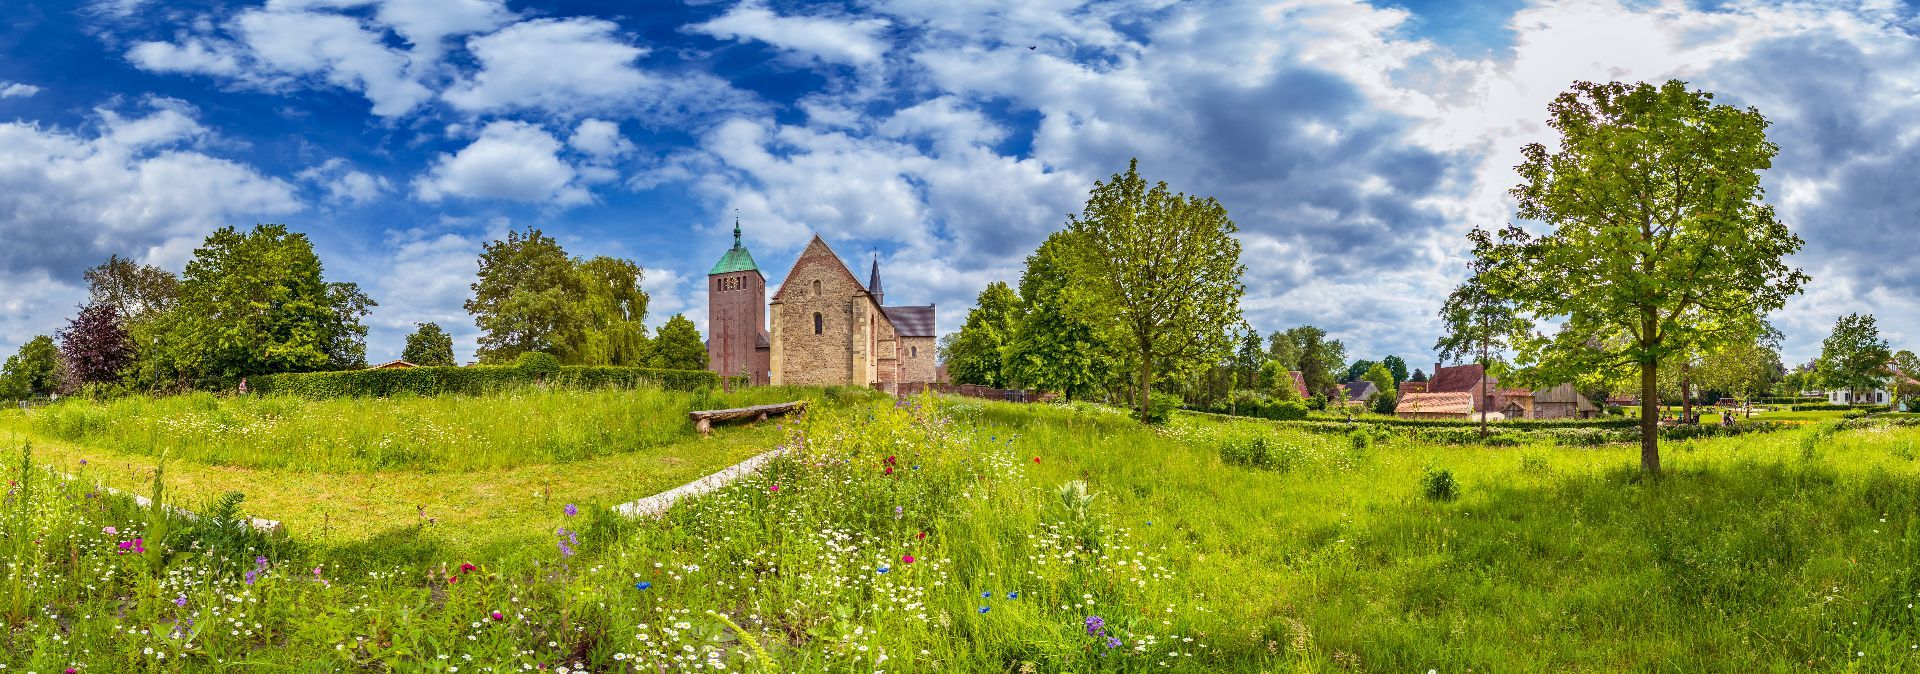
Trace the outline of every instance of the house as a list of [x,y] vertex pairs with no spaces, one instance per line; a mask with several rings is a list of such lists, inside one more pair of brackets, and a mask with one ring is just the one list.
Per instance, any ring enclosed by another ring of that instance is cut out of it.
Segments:
[[1374,396],[1379,393],[1379,388],[1374,382],[1366,380],[1357,380],[1343,385],[1346,393],[1346,405],[1364,405]]
[[1892,378],[1884,379],[1874,390],[1856,392],[1849,390],[1833,390],[1827,392],[1828,403],[1842,405],[1890,405],[1896,396]]
[[1308,396],[1307,388],[1302,371],[1294,370],[1288,373],[1293,382],[1296,392],[1301,400],[1306,400]]
[[1533,395],[1533,415],[1529,418],[1544,419],[1591,419],[1596,417],[1603,411],[1589,399],[1577,391],[1571,383],[1563,383],[1557,386],[1536,391]]
[[1428,392],[1407,394],[1400,399],[1395,410],[1395,415],[1402,418],[1415,419],[1471,419],[1474,414],[1474,394],[1465,392]]
[[1503,401],[1499,408],[1495,410],[1508,419],[1526,419],[1535,418],[1536,411],[1534,391],[1522,388],[1507,388],[1499,390],[1498,395]]
[[1472,393],[1474,401],[1474,412],[1503,409],[1505,401],[1500,398],[1498,377],[1485,376],[1485,366],[1480,364],[1469,364],[1446,367],[1437,362],[1424,390],[1429,393]]
[[1398,394],[1404,396],[1410,393],[1423,393],[1428,392],[1427,387],[1427,382],[1423,381],[1404,381],[1399,383],[1398,388]]
[[369,367],[368,369],[409,369],[418,367],[417,365],[405,360],[395,360]]

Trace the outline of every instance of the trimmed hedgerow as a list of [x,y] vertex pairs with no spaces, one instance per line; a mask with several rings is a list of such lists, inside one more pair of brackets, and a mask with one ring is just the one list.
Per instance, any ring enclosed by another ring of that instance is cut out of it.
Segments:
[[631,388],[653,386],[671,390],[691,391],[712,389],[718,385],[719,377],[711,371],[675,370],[614,366],[559,366],[549,373],[540,368],[483,365],[462,367],[446,366],[279,374],[256,377],[249,383],[253,391],[311,398],[349,397],[389,397],[402,394],[429,396],[451,394],[477,395],[537,383],[570,388]]
[[[1518,419],[1491,421],[1489,427],[1497,431],[1584,428],[1602,428],[1629,429],[1638,427],[1638,420],[1633,418],[1600,417],[1591,419]],[[1360,423],[1398,427],[1437,428],[1478,428],[1480,422],[1468,419],[1418,419],[1378,416],[1356,417],[1353,423]],[[1303,419],[1299,417],[1279,416],[1263,416],[1251,408],[1236,409],[1236,414],[1228,415],[1224,409],[1204,409],[1190,408],[1190,411],[1209,414],[1263,418],[1285,421],[1303,420],[1315,423],[1326,423],[1344,426],[1349,422],[1343,420],[1323,419]]]

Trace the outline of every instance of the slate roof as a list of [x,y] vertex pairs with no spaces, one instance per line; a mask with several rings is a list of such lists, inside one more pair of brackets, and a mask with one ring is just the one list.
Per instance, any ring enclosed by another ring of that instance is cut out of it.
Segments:
[[1450,414],[1473,415],[1473,394],[1464,392],[1443,392],[1441,393],[1409,393],[1401,398],[1395,410],[1396,414]]
[[908,306],[884,307],[883,312],[901,337],[935,337],[935,305],[924,306]]
[[1379,388],[1370,380],[1357,380],[1345,384],[1347,401],[1364,401],[1369,397],[1377,393]]

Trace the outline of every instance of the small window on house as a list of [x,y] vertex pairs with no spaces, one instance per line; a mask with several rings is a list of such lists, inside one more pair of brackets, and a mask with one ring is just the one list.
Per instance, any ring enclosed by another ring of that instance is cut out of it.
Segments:
[[817,297],[821,295],[821,282],[818,280],[814,280],[812,283],[812,291],[813,295]]
[[817,311],[813,316],[814,328],[814,335],[822,334],[823,330],[823,315]]
[[910,358],[917,358],[917,346],[910,346]]

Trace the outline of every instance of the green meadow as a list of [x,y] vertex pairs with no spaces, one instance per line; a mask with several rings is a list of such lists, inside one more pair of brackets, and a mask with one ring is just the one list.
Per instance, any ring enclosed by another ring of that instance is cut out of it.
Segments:
[[[7,671],[876,671],[1051,672],[1160,671],[1908,671],[1920,667],[1920,429],[1909,420],[1824,422],[1764,434],[1664,443],[1665,477],[1642,477],[1635,448],[1421,444],[1387,432],[1317,433],[1268,422],[1182,414],[1163,427],[1142,427],[1112,408],[932,398],[902,401],[816,391],[752,392],[817,400],[805,419],[723,426],[709,440],[651,429],[590,450],[538,449],[539,431],[505,436],[516,450],[474,443],[471,462],[382,464],[326,454],[335,439],[397,432],[419,418],[452,428],[415,441],[423,457],[447,457],[464,445],[463,424],[500,430],[549,415],[556,427],[607,426],[630,392],[540,393],[464,398],[324,401],[177,399],[72,404],[0,414],[14,494],[0,510]],[[777,445],[791,451],[726,489],[681,502],[660,519],[615,517],[605,506],[658,492]],[[165,500],[215,514],[195,522],[160,515],[94,489],[96,483],[149,494],[163,452]],[[271,426],[276,440],[249,444],[168,420],[186,413]],[[237,528],[211,500],[231,490],[246,493],[239,510],[288,522],[283,539]],[[635,414],[684,425],[685,399]],[[107,424],[58,421],[93,415],[112,408]],[[330,467],[308,477],[289,456]]]

